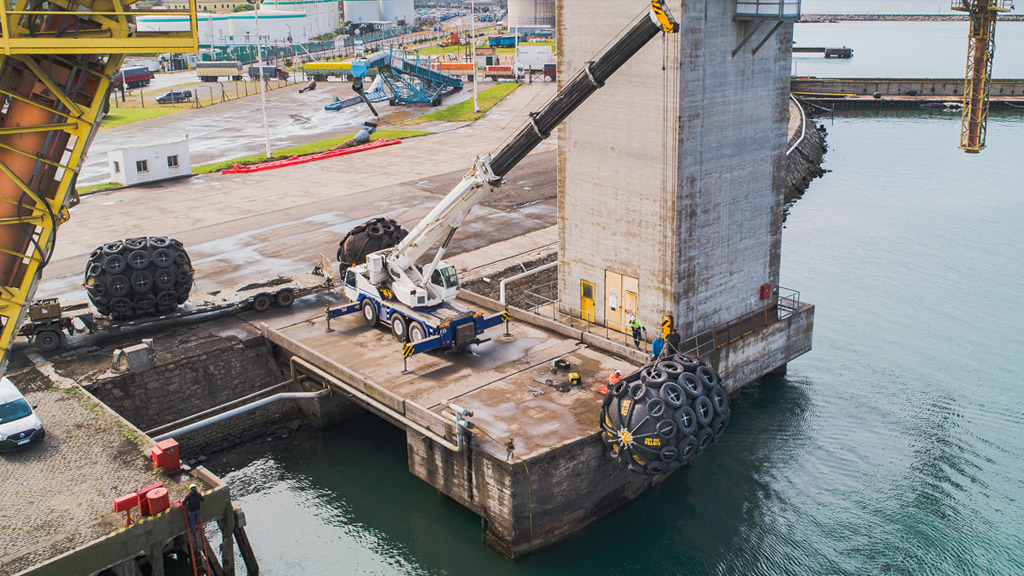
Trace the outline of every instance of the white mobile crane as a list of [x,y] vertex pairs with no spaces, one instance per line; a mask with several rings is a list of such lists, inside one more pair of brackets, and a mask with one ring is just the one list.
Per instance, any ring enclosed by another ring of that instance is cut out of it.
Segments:
[[[398,340],[412,342],[404,348],[406,356],[438,348],[456,348],[479,342],[478,336],[486,329],[507,320],[505,313],[489,316],[473,312],[452,302],[459,292],[460,284],[454,266],[442,260],[452,237],[470,211],[487,192],[501,187],[507,174],[627,61],[660,32],[677,33],[679,26],[660,0],[652,0],[649,10],[634,23],[606,50],[582,69],[540,112],[530,114],[530,119],[507,144],[492,156],[479,157],[463,180],[405,236],[394,245],[342,261],[343,290],[353,303],[327,311],[327,318],[334,318],[361,310],[368,324],[387,323]],[[416,261],[437,247],[431,262],[421,267]]]

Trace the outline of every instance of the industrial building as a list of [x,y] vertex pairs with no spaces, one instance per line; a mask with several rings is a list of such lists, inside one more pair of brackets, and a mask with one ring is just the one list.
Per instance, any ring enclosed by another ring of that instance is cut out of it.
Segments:
[[[672,314],[683,340],[768,309],[778,300],[783,209],[782,174],[787,135],[792,15],[783,16],[778,2],[775,15],[759,18],[780,26],[756,27],[757,22],[737,13],[737,3],[686,3],[675,0],[666,4],[681,23],[681,33],[646,47],[623,74],[617,75],[559,129],[559,291],[562,309],[624,329],[631,314],[648,326],[657,326],[663,315]],[[647,2],[636,0],[596,4],[587,0],[559,0],[558,12],[575,14],[558,22],[559,70],[580,70],[618,31],[621,22],[640,14]],[[810,346],[810,329],[806,331],[806,348]]]
[[149,146],[127,148],[108,152],[108,161],[111,179],[123,185],[131,185],[170,179],[191,175],[192,168],[187,138],[178,141],[154,144]]
[[[340,10],[337,2],[326,0],[267,0],[259,11],[260,32],[266,42],[306,42],[318,36],[333,32],[340,27]],[[255,43],[255,11],[230,12],[231,3],[224,3],[229,9],[222,11],[218,2],[217,11],[197,13],[197,25],[200,44]],[[180,15],[144,16],[137,19],[139,30],[149,32],[183,31],[189,28],[188,18]],[[187,4],[169,4],[170,9],[187,9]]]

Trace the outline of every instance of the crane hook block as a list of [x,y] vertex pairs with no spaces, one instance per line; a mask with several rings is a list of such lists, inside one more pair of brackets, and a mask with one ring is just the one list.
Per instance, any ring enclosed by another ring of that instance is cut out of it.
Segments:
[[651,18],[654,23],[660,26],[665,33],[673,34],[679,32],[679,24],[671,15],[664,6],[662,0],[652,0],[651,5]]

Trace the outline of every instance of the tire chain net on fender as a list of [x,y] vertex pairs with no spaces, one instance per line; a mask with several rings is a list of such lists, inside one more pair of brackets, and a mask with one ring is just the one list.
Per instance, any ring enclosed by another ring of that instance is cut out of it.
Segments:
[[339,262],[339,270],[343,276],[346,269],[354,265],[364,263],[368,254],[393,247],[409,234],[396,220],[381,217],[369,220],[357,226],[347,233],[340,243],[336,258]]
[[167,314],[174,311],[188,299],[193,283],[193,270],[190,259],[181,242],[167,237],[139,237],[107,243],[92,251],[86,267],[84,281],[90,301],[99,314],[120,320]]
[[601,436],[611,456],[630,471],[650,475],[665,474],[691,462],[696,455],[703,452],[721,437],[730,419],[729,399],[718,374],[705,363],[683,355],[673,355],[643,367],[639,381],[628,384],[622,381],[608,389],[600,411]]

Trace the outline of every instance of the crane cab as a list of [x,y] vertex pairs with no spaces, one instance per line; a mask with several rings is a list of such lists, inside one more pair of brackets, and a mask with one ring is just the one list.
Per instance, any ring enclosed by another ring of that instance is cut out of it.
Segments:
[[460,283],[455,266],[441,261],[438,266],[431,275],[430,282],[434,292],[437,293],[442,301],[446,301],[455,298],[459,291],[460,287]]

